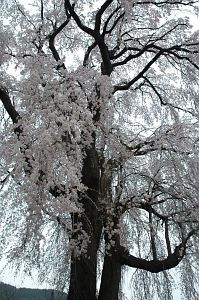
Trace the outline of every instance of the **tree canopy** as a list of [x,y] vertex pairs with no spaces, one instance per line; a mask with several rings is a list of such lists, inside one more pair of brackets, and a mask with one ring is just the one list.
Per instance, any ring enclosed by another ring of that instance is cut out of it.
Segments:
[[198,153],[199,137],[198,132],[199,96],[199,34],[192,22],[199,12],[199,1],[191,0],[108,0],[104,1],[84,0],[31,0],[23,2],[19,0],[2,0],[1,5],[0,48],[0,76],[1,122],[0,175],[1,185],[0,204],[1,226],[0,250],[1,254],[10,249],[7,258],[17,266],[21,263],[28,272],[35,268],[40,270],[40,280],[48,280],[58,288],[68,288],[68,300],[113,300],[122,299],[122,276],[127,266],[134,270],[131,281],[133,298],[152,300],[155,294],[161,299],[172,299],[172,278],[169,270],[177,267],[183,293],[187,299],[197,299],[199,236],[199,168]]

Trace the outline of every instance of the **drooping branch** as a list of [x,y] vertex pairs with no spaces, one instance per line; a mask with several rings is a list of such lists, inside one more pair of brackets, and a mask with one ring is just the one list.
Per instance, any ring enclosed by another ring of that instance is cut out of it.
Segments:
[[[174,53],[170,53],[179,60],[184,60],[191,64],[192,66],[198,70],[199,70],[199,65],[198,65],[189,58],[189,57],[181,55],[175,52]],[[194,52],[192,51],[192,53],[199,53],[199,51],[194,51]],[[191,51],[189,52],[190,54],[191,52]]]
[[[11,101],[8,91],[5,88],[1,87],[0,90],[0,98],[4,107],[12,121],[15,126],[14,127],[14,131],[17,136],[18,139],[23,141],[24,135],[24,131],[22,123],[21,124],[22,119],[19,113],[15,108]],[[24,157],[25,163],[26,161],[26,166],[25,171],[26,175],[30,175],[32,171],[33,167],[32,166],[32,162],[34,161],[34,157],[30,157],[30,155],[26,156],[26,150],[30,149],[29,148],[29,144],[25,144],[20,149]],[[65,195],[65,189],[63,185],[55,185],[50,187],[49,191],[53,197],[58,197],[62,195]],[[43,170],[39,170],[39,176],[38,181],[42,181],[45,176],[45,174]]]
[[33,28],[37,31],[37,29],[34,23],[33,21],[32,23],[32,21],[24,11],[23,8],[23,6],[16,1],[15,2],[16,6],[19,11],[27,21],[29,25],[30,27],[30,25],[34,27]]
[[[153,207],[153,203],[150,203],[141,199],[145,198],[144,197],[146,193],[144,192],[139,195],[135,195],[131,197],[125,201],[123,199],[123,203],[118,202],[118,203],[115,204],[115,214],[120,217],[126,212],[131,209],[134,208],[140,209],[144,210],[150,214],[152,214],[164,222],[168,219],[169,215],[165,215],[159,212]],[[141,200],[138,200],[139,199]]]
[[[14,127],[14,132],[19,140],[23,140],[24,136],[23,126],[22,125],[20,121],[22,120],[20,115],[12,103],[8,92],[5,88],[0,88],[0,98],[4,107],[12,121],[15,126]],[[29,148],[27,144],[24,144],[20,149],[24,156],[25,162],[26,163],[25,172],[28,173],[32,170],[32,166],[31,159],[30,157],[26,155],[26,151]]]
[[[158,150],[171,152],[182,155],[189,155],[192,153],[189,151],[184,151],[177,149],[174,148],[170,146],[168,146],[161,141],[162,140],[162,136],[160,137],[155,138],[157,139],[153,139],[142,141],[140,142],[135,145],[128,145],[121,140],[120,141],[123,146],[125,146],[127,151],[131,151],[133,152],[133,156],[142,156],[155,151],[159,151]],[[167,136],[169,132],[169,131],[170,130],[166,131],[165,136]]]
[[166,105],[166,104],[163,99],[162,96],[157,89],[153,83],[151,83],[151,81],[145,76],[143,76],[144,79],[149,85],[157,96],[159,98],[160,102],[162,105]]
[[[160,101],[160,104],[166,106],[167,106],[174,109],[179,110],[185,113],[192,115],[194,117],[196,117],[196,114],[188,109],[183,108],[174,104],[167,102],[163,99],[163,97],[159,91],[157,89],[161,87],[156,87],[155,84],[152,83],[150,79],[145,76],[143,76],[143,78],[144,80],[157,96]],[[172,151],[177,153],[176,149],[168,149],[160,148],[163,150],[167,150]],[[143,81],[142,86],[146,85]],[[179,153],[181,153],[185,154],[185,153],[184,153],[180,151],[181,152],[177,152]],[[191,154],[190,153],[186,153],[187,154]],[[150,150],[152,150],[151,148]],[[155,148],[154,150],[156,150]]]

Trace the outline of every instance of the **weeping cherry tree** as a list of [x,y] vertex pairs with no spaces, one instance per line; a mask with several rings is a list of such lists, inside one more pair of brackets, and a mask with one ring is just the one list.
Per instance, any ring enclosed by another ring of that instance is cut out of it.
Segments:
[[123,274],[127,271],[133,299],[153,299],[154,294],[161,299],[172,299],[172,269],[176,268],[183,295],[189,299],[199,299],[197,288],[199,273],[198,265],[199,253],[199,164],[198,160],[199,130],[198,122],[199,110],[199,33],[192,21],[196,20],[199,7],[199,0],[105,0],[101,1],[87,0],[1,0],[0,49],[0,74],[1,126],[0,171],[1,189],[0,196],[1,226],[0,255],[7,253],[7,259],[17,267],[21,264],[26,271],[39,270],[39,280],[49,282],[57,288],[67,289],[67,300],[115,300],[125,298],[122,282]]

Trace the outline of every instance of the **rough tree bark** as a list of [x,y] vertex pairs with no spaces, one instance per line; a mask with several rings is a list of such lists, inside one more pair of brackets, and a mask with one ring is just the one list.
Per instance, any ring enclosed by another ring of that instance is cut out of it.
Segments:
[[102,221],[100,220],[99,209],[99,186],[100,178],[99,161],[97,152],[95,148],[95,143],[93,143],[90,148],[86,150],[86,156],[83,163],[82,176],[82,181],[87,188],[85,195],[81,195],[81,202],[83,206],[84,212],[81,217],[77,216],[78,215],[73,216],[73,227],[77,227],[81,222],[82,228],[88,235],[90,239],[90,243],[88,244],[86,256],[83,254],[77,258],[72,255],[71,260],[71,265],[70,286],[68,296],[68,300],[84,300],[88,299],[95,300],[96,298],[96,284],[97,262],[97,252],[99,248],[100,239],[102,230]]

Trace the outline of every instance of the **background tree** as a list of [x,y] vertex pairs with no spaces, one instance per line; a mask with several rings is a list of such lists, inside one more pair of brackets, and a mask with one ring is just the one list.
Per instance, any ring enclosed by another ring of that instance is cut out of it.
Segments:
[[[1,49],[1,74],[0,97],[2,103],[1,132],[1,209],[2,213],[1,252],[10,247],[9,258],[29,269],[40,268],[40,280],[48,279],[60,287],[68,287],[68,300],[111,300],[122,299],[121,284],[122,271],[126,265],[136,270],[132,279],[133,295],[139,299],[152,299],[155,294],[161,299],[172,299],[170,269],[179,266],[182,289],[188,299],[198,299],[197,293],[199,208],[198,201],[199,190],[198,171],[198,65],[199,38],[189,21],[198,11],[198,1],[192,0],[139,1],[117,0],[96,1],[42,0],[29,1],[24,8],[18,0],[2,1],[2,13],[0,43]],[[99,291],[95,291],[98,276],[100,281]]]

